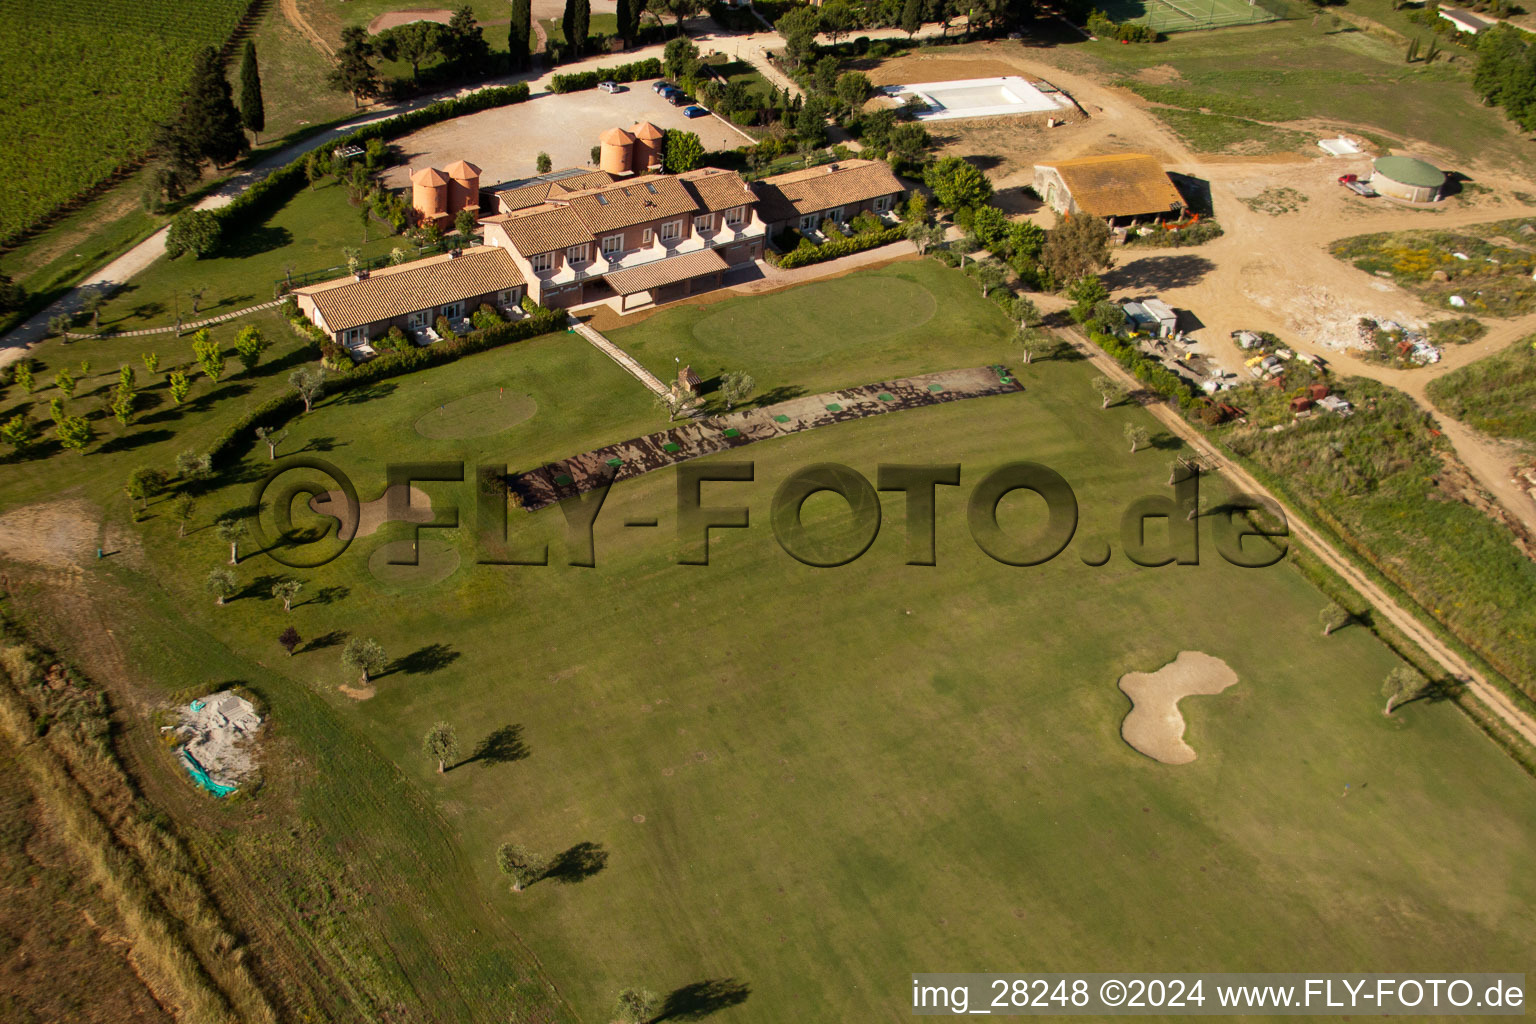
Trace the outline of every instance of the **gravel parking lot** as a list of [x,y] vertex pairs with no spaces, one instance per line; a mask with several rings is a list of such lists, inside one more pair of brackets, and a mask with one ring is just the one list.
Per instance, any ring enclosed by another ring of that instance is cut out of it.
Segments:
[[431,127],[397,141],[402,162],[385,172],[385,184],[396,189],[408,186],[411,173],[429,165],[441,168],[461,158],[480,167],[482,187],[536,175],[536,157],[541,151],[549,154],[555,168],[590,164],[590,151],[604,131],[615,126],[627,128],[638,120],[648,120],[663,129],[686,129],[698,134],[706,150],[729,149],[750,143],[752,138],[714,115],[690,119],[651,89],[652,81],[628,83],[617,95],[594,90],[563,94],[546,94],[512,106],[485,111]]

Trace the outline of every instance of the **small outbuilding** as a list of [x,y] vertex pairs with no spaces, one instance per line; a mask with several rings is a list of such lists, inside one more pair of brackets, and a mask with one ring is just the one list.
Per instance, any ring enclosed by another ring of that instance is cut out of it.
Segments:
[[1385,156],[1375,159],[1370,185],[1380,195],[1412,202],[1427,203],[1442,199],[1447,178],[1444,172],[1423,160],[1402,156]]
[[1160,165],[1152,156],[1144,154],[1113,154],[1070,159],[1035,166],[1033,187],[1046,205],[1062,215],[1085,214],[1114,222],[1122,220],[1159,219],[1181,216],[1185,208],[1184,200]]

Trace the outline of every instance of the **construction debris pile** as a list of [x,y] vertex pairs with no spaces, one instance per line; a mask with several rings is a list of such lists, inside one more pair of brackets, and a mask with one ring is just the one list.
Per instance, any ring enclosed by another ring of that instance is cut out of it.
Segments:
[[254,772],[255,764],[250,742],[262,725],[262,719],[251,702],[227,690],[193,701],[180,709],[180,723],[174,727],[175,735],[184,741],[178,752],[188,772],[198,784],[216,796],[224,796],[233,791]]

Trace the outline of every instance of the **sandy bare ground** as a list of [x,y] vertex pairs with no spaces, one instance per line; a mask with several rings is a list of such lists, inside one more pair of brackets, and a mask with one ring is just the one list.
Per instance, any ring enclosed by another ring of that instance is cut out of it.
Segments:
[[[938,126],[934,134],[945,154],[985,157],[1002,207],[1050,228],[1055,215],[1019,194],[1039,161],[1132,150],[1152,154],[1169,170],[1206,181],[1225,236],[1193,249],[1121,249],[1105,280],[1116,298],[1157,295],[1202,325],[1193,332],[1203,353],[1228,370],[1241,371],[1239,351],[1229,340],[1231,330],[1272,330],[1296,350],[1324,356],[1338,373],[1368,377],[1400,389],[1433,412],[1424,390],[1431,380],[1536,332],[1536,314],[1508,319],[1486,318],[1490,334],[1472,344],[1445,348],[1441,362],[1406,372],[1366,362],[1351,351],[1357,319],[1363,315],[1419,325],[1453,314],[1426,306],[1416,295],[1332,257],[1329,244],[1355,234],[1423,228],[1452,229],[1494,220],[1536,215],[1536,208],[1513,199],[1513,192],[1536,193],[1530,173],[1460,161],[1415,139],[1394,147],[1464,173],[1493,191],[1450,199],[1433,210],[1412,209],[1383,199],[1364,200],[1336,184],[1341,173],[1368,174],[1372,153],[1335,159],[1318,151],[1251,157],[1195,154],[1151,112],[1151,104],[1078,69],[1044,63],[1041,53],[1002,43],[982,43],[888,60],[869,72],[873,82],[957,79],[982,75],[1021,74],[1051,82],[1071,94],[1090,117],[1055,129],[1031,128],[1005,117]],[[1473,476],[1521,526],[1536,536],[1536,503],[1514,477],[1516,453],[1438,413],[1445,435]],[[1288,188],[1303,197],[1294,210],[1275,215],[1244,204],[1269,188]],[[1356,134],[1354,124],[1318,121],[1300,124],[1315,138]],[[1142,73],[1149,80],[1177,78],[1171,67]]]
[[1183,740],[1186,724],[1177,704],[1186,696],[1218,694],[1239,681],[1235,672],[1222,660],[1201,652],[1183,651],[1171,662],[1152,673],[1133,672],[1121,677],[1117,686],[1131,699],[1133,706],[1122,723],[1122,736],[1129,745],[1141,753],[1166,764],[1185,764],[1195,760],[1198,754]]
[[48,568],[78,572],[82,563],[97,548],[99,532],[96,511],[84,500],[65,500],[22,507],[0,517],[0,550],[6,558]]
[[339,490],[316,496],[309,501],[311,510],[335,519],[341,524],[337,537],[343,541],[371,535],[387,522],[430,523],[434,517],[431,501],[425,492],[413,486],[408,489],[399,484],[387,489],[381,497],[373,501],[359,503],[357,523],[351,522],[344,493]]

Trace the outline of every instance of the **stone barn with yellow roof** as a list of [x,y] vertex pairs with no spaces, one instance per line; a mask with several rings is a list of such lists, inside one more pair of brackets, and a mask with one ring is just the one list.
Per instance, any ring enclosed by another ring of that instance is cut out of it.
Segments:
[[1046,205],[1062,215],[1081,214],[1103,218],[1113,223],[1182,216],[1186,202],[1156,160],[1146,154],[1119,154],[1077,158],[1036,165],[1034,169],[1034,188]]

